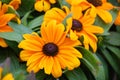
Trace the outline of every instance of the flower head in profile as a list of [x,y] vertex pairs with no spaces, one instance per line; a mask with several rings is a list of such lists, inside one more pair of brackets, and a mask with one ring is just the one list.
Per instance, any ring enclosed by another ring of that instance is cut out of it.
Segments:
[[79,66],[80,66],[80,62],[78,58],[82,58],[82,54],[77,50],[74,47],[82,44],[77,40],[73,41],[70,39],[66,37],[66,32],[64,32],[65,28],[63,24],[57,24],[55,20],[53,20],[46,24],[45,21],[42,25],[41,30],[41,37],[36,33],[28,34],[24,34],[23,36],[25,40],[21,41],[18,47],[24,49],[20,52],[20,56],[21,60],[26,61],[27,61],[27,67],[28,65],[27,71],[29,72],[34,71],[35,73],[39,71],[40,69],[44,69],[44,72],[47,74],[51,74],[56,78],[60,77],[62,74],[62,70],[66,69],[71,70]]
[[[93,25],[93,24],[95,20],[95,18],[93,17],[91,17],[90,12],[89,10],[84,13],[86,14],[82,14],[82,11],[77,8],[74,10],[74,8],[71,9],[71,11],[66,7],[64,7],[64,11],[58,8],[52,8],[51,10],[47,11],[44,17],[44,21],[49,22],[51,20],[56,20],[58,24],[59,23],[63,23],[62,22],[70,12],[71,13],[74,15],[72,15],[72,19],[69,18],[67,21],[67,31],[69,34],[71,39],[74,40],[75,40],[83,36],[84,40],[83,39],[83,44],[86,49],[89,49],[90,46],[93,50],[94,53],[97,49],[97,36],[96,38],[95,34],[102,33],[103,33],[103,29],[101,27]],[[76,9],[77,9],[79,10],[76,11]]]
[[11,6],[16,10],[18,9],[20,4],[21,4],[21,0],[11,0],[9,4]]
[[120,25],[120,11],[119,11],[116,19],[115,20],[114,24],[116,25]]
[[35,6],[34,4],[35,10],[36,10],[40,12],[45,11],[45,12],[50,9],[51,5],[52,4],[56,3],[56,0],[36,0]]
[[14,80],[14,78],[12,74],[13,73],[9,73],[4,76],[2,76],[3,69],[4,68],[0,67],[0,80]]
[[[8,22],[17,17],[15,16],[17,15],[10,13],[6,13],[8,9],[8,5],[6,4],[2,4],[1,0],[0,3],[0,32],[6,32],[13,31],[11,27],[10,29],[10,26],[8,26]],[[0,40],[0,46],[5,47],[7,47],[7,45],[3,39],[1,37]]]

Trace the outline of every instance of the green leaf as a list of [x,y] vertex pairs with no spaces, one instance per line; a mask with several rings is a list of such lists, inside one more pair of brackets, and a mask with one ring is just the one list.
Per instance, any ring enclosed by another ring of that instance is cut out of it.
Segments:
[[116,26],[117,32],[119,32],[120,34],[120,25],[118,26]]
[[112,52],[120,59],[120,49],[116,47],[108,45],[107,48]]
[[108,2],[109,2],[115,6],[120,6],[120,2],[119,4],[118,0],[108,0]]
[[109,54],[109,50],[108,52],[105,48],[101,48],[101,51],[104,56],[112,67],[119,76],[120,76],[120,60],[118,60],[115,56],[110,53]]
[[23,25],[27,26],[28,22],[27,19],[32,11],[30,11],[26,13],[25,16],[22,17],[21,22]]
[[66,6],[70,8],[70,4],[67,3],[66,0],[58,0],[59,3],[62,9],[63,6]]
[[20,34],[16,32],[2,32],[1,34],[0,32],[0,37],[8,40],[13,41],[19,42],[23,39],[21,34]]
[[100,55],[102,54],[97,53],[97,55],[101,61],[103,65],[104,69],[105,76],[105,80],[109,80],[109,76],[108,73],[109,75],[108,70],[108,65],[106,61],[104,60],[103,56]]
[[65,74],[69,80],[88,80],[86,76],[82,70],[82,69],[78,67],[79,68],[73,69],[75,70],[65,72]]
[[72,13],[69,13],[64,19],[62,22],[63,25],[64,23],[65,29],[66,30],[67,23],[67,19],[71,17],[72,17]]
[[6,12],[11,13],[12,13],[17,15],[19,18],[19,13],[14,9],[12,7],[8,7],[8,11]]
[[26,77],[23,71],[19,69],[15,72],[14,71],[14,76],[15,80],[26,80]]
[[[104,68],[100,60],[96,55],[97,54],[94,54],[84,48],[80,47],[79,48],[80,52],[82,53],[83,57],[81,61],[91,72],[95,78],[97,80],[105,80],[105,76],[103,75],[105,75]],[[102,77],[101,78],[101,76],[102,76]]]
[[3,53],[1,54],[0,55],[0,62],[2,62],[7,58],[9,57],[10,59],[10,64],[9,68],[10,66],[10,71],[13,72],[19,69],[19,61],[14,51],[9,47],[5,48],[0,48],[0,53]]
[[13,22],[11,22],[10,21],[9,26],[13,28],[14,31],[12,32],[2,32],[0,33],[0,37],[1,37],[8,40],[13,41],[19,42],[23,39],[22,35],[26,33],[32,33],[32,30],[31,30],[23,25],[22,24],[18,24]]
[[40,70],[37,74],[36,72],[36,78],[39,80],[44,80],[48,75],[47,76],[44,72],[44,70]]
[[20,16],[24,16],[27,12],[34,8],[34,6],[35,0],[21,0],[21,4],[22,3],[17,11],[20,15]]
[[116,32],[110,32],[110,35],[105,37],[109,40],[107,42],[112,45],[116,46],[120,46],[120,33]]
[[95,21],[95,25],[102,27],[104,29],[104,33],[101,35],[108,35],[110,33],[108,32],[112,25],[113,25],[114,21],[116,18],[118,11],[117,9],[112,9],[111,11],[110,9],[111,16],[112,14],[113,19],[111,23],[107,24],[99,17],[97,16],[96,20]]
[[41,25],[42,24],[44,15],[42,15],[34,19],[28,23],[28,27],[31,29],[35,28]]
[[14,41],[6,40],[5,40],[9,47],[13,49],[17,55],[19,54],[20,50],[18,47],[18,43]]
[[34,32],[33,31],[22,24],[18,24],[13,22],[10,22],[8,23],[10,27],[12,27],[15,32],[21,34],[30,33]]

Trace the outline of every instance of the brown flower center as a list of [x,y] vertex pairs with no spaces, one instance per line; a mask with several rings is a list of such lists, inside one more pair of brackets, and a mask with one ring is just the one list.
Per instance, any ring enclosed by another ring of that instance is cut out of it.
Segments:
[[102,1],[100,0],[87,0],[87,1],[95,6],[95,7],[100,6],[102,5]]
[[82,23],[79,21],[75,19],[73,19],[72,24],[72,28],[70,29],[75,30],[78,32],[82,30]]
[[56,44],[52,43],[48,43],[44,45],[42,50],[45,55],[49,56],[53,56],[57,55],[58,51],[58,46]]

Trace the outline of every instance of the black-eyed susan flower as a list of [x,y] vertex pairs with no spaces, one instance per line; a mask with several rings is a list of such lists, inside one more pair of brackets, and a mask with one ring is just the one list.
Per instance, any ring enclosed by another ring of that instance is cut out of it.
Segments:
[[3,68],[0,67],[0,80],[14,80],[14,78],[12,74],[13,73],[9,73],[4,76],[2,76]]
[[53,20],[48,23],[43,22],[41,29],[41,37],[37,34],[36,33],[28,34],[24,34],[23,36],[25,40],[21,41],[18,47],[23,49],[20,54],[20,56],[21,60],[26,61],[27,61],[27,67],[28,65],[27,71],[29,72],[34,71],[35,73],[39,71],[40,69],[44,69],[44,72],[47,74],[51,74],[56,78],[60,77],[62,74],[62,70],[66,69],[71,70],[79,66],[80,66],[80,62],[78,58],[82,58],[82,54],[77,50],[74,47],[82,44],[77,40],[73,41],[65,36],[68,34],[65,31],[64,33],[65,28],[63,24],[57,24],[55,20]]
[[70,12],[73,14],[72,19],[68,19],[67,22],[67,26],[68,24],[67,28],[67,32],[69,32],[70,36],[71,39],[73,40],[77,39],[76,35],[79,37],[83,36],[84,40],[83,43],[86,49],[89,49],[89,45],[93,50],[94,53],[97,49],[97,37],[94,35],[98,33],[103,33],[103,29],[101,27],[93,25],[93,24],[95,20],[95,19],[93,16],[92,18],[90,14],[89,16],[89,10],[85,12],[85,14],[83,15],[81,10],[80,9],[77,13],[76,10],[72,10],[74,9],[73,7],[71,11],[66,7],[64,7],[65,11],[65,12],[62,10],[58,8],[54,8],[46,12],[44,19],[44,21],[49,22],[51,20],[56,20],[58,24],[59,23],[63,23],[62,22],[65,18]]
[[110,3],[106,1],[108,0],[78,0],[74,1],[72,0],[67,0],[68,3],[72,5],[72,7],[76,9],[76,11],[78,7],[82,7],[83,10],[90,8],[88,9],[92,10],[91,16],[95,15],[93,16],[97,17],[95,16],[96,14],[106,23],[111,23],[112,21],[112,16],[109,11],[110,10],[114,8],[114,6]]
[[[108,0],[86,0],[95,7],[94,14],[96,14],[106,23],[111,23],[112,21],[112,16],[109,11],[110,10],[114,8],[114,6],[110,3],[106,1]],[[93,8],[93,7],[92,6],[92,8]]]
[[56,0],[36,0],[36,2],[34,6],[36,8],[34,9],[40,12],[43,11],[47,12],[46,11],[50,9],[51,5],[52,4],[56,3]]
[[119,11],[116,19],[115,20],[114,24],[116,25],[120,25],[120,11]]

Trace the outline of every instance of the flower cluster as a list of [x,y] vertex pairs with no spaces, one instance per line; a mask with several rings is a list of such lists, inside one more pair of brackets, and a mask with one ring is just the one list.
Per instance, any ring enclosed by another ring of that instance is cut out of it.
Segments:
[[[104,67],[110,65],[115,73],[115,75],[118,75],[118,80],[120,74],[118,71],[120,70],[119,66],[120,56],[119,52],[120,46],[119,42],[120,40],[119,33],[120,35],[120,22],[119,17],[120,19],[119,1],[115,1],[116,4],[113,4],[114,0],[106,1],[108,0],[25,0],[27,1],[21,0],[1,0],[0,3],[0,50],[1,56],[5,57],[3,60],[10,57],[13,62],[11,65],[14,69],[16,65],[20,68],[18,70],[16,69],[11,73],[15,73],[14,79],[12,74],[10,73],[6,75],[3,79],[0,76],[0,80],[11,80],[18,79],[22,71],[24,73],[20,79],[21,80],[30,80],[28,79],[35,80],[37,79],[42,80],[48,80],[50,77],[52,80],[57,79],[64,80],[62,79],[69,80],[73,80],[75,77],[75,80],[83,79],[86,80],[90,78],[93,79],[92,76],[96,80],[99,78],[103,80],[109,80],[108,75],[112,75],[106,72],[107,67]],[[0,74],[2,74],[2,67],[0,67]],[[115,64],[110,62],[116,61]],[[110,52],[112,54],[106,54]],[[109,72],[109,67],[108,70]]]

